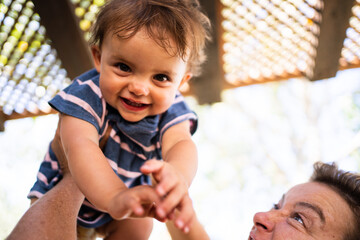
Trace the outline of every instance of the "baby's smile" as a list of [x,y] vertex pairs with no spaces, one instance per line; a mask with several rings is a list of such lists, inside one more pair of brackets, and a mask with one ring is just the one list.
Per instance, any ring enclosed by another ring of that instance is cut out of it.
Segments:
[[121,98],[121,99],[124,104],[126,108],[133,110],[142,110],[149,106],[151,104],[147,104],[138,102],[125,98]]

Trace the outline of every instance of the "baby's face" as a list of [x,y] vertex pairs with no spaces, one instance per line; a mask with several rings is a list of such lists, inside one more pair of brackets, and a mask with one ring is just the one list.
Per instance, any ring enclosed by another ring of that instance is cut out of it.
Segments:
[[[187,70],[187,63],[181,57],[168,55],[169,53],[148,36],[144,30],[140,30],[132,37],[128,39],[122,39],[110,33],[105,36],[101,49],[94,47],[92,50],[95,66],[100,75],[100,89],[107,103],[119,111],[122,117],[128,121],[135,122],[149,116],[157,115],[166,111],[174,101],[175,95],[180,86],[191,78],[191,74]],[[172,42],[172,46],[175,50],[176,45]]]

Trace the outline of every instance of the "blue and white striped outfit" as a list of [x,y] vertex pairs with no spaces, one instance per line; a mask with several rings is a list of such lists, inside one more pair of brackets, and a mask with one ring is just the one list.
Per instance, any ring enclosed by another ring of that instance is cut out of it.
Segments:
[[[161,140],[164,133],[168,128],[185,120],[190,120],[191,124],[190,130],[192,134],[196,131],[197,125],[197,117],[195,113],[189,109],[182,96],[177,94],[174,102],[170,108],[162,114],[154,116],[147,117],[138,122],[129,122],[122,118],[118,111],[106,103],[101,93],[99,86],[99,73],[94,69],[83,74],[74,80],[72,84],[56,95],[49,103],[54,108],[60,112],[86,121],[94,125],[98,132],[100,142],[108,127],[111,126],[111,130],[110,135],[103,150],[103,152],[113,170],[126,185],[130,188],[137,185],[150,184],[150,180],[148,176],[142,174],[139,169],[145,161],[151,159],[162,160],[161,147]],[[28,195],[28,198],[40,197],[52,188],[61,180],[62,176],[58,162],[50,145],[48,151],[41,165],[37,176],[37,180]],[[110,215],[96,210],[86,199],[80,210],[77,223],[84,227],[98,227],[110,221],[111,219]]]

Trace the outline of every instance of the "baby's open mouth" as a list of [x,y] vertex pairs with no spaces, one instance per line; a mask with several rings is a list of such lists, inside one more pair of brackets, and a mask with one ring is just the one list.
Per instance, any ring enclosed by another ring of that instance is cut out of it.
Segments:
[[148,106],[150,104],[139,103],[141,102],[135,102],[125,98],[122,98],[123,102],[128,105],[132,107],[141,108]]

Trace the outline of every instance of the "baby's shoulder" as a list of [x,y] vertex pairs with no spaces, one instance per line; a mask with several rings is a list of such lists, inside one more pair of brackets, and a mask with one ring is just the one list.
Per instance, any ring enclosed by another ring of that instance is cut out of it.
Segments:
[[83,73],[74,79],[74,80],[78,80],[83,82],[84,81],[93,80],[91,81],[98,82],[99,80],[99,74],[95,68],[91,69]]

